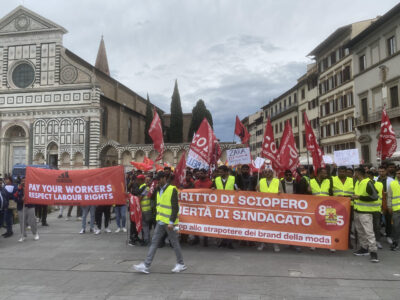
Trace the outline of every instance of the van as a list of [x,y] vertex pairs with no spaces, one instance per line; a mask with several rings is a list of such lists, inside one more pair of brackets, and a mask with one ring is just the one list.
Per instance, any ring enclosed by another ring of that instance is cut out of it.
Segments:
[[32,167],[46,169],[50,169],[52,168],[48,165],[42,164],[44,165],[31,165],[19,164],[15,164],[12,171],[12,176],[13,182],[16,182],[17,178],[24,178],[26,175],[26,167]]

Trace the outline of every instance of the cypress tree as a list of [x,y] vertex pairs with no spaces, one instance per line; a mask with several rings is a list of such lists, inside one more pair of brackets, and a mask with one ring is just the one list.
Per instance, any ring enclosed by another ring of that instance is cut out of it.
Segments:
[[145,125],[145,144],[152,144],[152,140],[148,133],[153,117],[153,106],[150,101],[149,99],[149,95],[147,94],[146,112]]
[[174,143],[182,143],[183,141],[183,116],[180,97],[178,87],[177,81],[176,79],[171,104],[171,114],[169,134],[169,142]]
[[191,141],[193,137],[193,136],[198,129],[200,125],[204,118],[206,118],[212,128],[213,126],[213,121],[211,113],[206,107],[205,102],[201,99],[199,99],[193,108],[192,111],[192,118],[188,135],[188,140]]

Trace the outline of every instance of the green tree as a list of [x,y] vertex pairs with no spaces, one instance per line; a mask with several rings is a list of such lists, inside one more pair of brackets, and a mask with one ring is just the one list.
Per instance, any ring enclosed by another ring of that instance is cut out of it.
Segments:
[[182,143],[183,141],[183,116],[180,97],[178,87],[177,81],[176,79],[171,104],[171,114],[169,134],[169,142],[174,143]]
[[148,133],[153,117],[153,106],[150,101],[149,99],[149,95],[147,94],[146,112],[145,125],[145,144],[152,144],[153,141],[152,140]]
[[191,141],[193,137],[193,136],[198,129],[200,125],[204,118],[206,118],[212,128],[213,126],[213,121],[211,113],[206,107],[205,102],[201,99],[199,99],[193,108],[192,111],[192,118],[188,135],[188,140]]

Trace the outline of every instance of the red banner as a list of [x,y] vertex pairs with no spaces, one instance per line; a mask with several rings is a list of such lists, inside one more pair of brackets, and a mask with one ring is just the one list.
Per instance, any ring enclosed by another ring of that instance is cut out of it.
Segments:
[[179,193],[180,204],[179,225],[181,233],[223,238],[303,246],[343,250],[348,249],[348,239],[350,216],[350,199],[345,197],[320,197],[308,195],[284,194],[272,194],[242,191],[232,191],[201,189],[186,189]]
[[152,121],[150,125],[149,132],[148,132],[153,141],[154,147],[155,150],[158,151],[159,155],[156,159],[156,161],[161,159],[163,155],[164,149],[164,144],[162,126],[161,120],[155,108],[154,109],[154,116]]
[[241,139],[241,143],[243,144],[247,144],[250,138],[250,135],[245,127],[240,120],[238,116],[236,116],[235,131],[234,133]]
[[308,118],[306,112],[304,112],[305,130],[306,138],[307,150],[310,151],[311,155],[313,159],[313,164],[315,175],[317,171],[320,167],[325,167],[325,164],[323,160],[323,153],[319,146]]
[[55,205],[78,205],[82,206],[93,205],[121,205],[126,204],[125,183],[124,169],[122,165],[113,167],[85,170],[56,170],[27,167],[26,173],[25,194],[25,204]]
[[382,111],[381,129],[380,132],[377,149],[377,156],[381,158],[381,160],[385,160],[386,158],[390,158],[396,150],[397,149],[397,145],[396,136],[394,132],[389,118],[384,107]]

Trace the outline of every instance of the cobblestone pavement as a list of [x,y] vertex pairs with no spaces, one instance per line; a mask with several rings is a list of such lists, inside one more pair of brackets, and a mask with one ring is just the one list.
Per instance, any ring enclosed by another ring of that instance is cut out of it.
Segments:
[[[234,250],[217,248],[212,242],[209,247],[183,245],[183,253],[188,269],[183,273],[173,275],[170,271],[175,263],[174,252],[167,246],[158,251],[149,275],[139,274],[131,269],[132,265],[143,260],[148,248],[127,246],[125,233],[78,234],[81,222],[74,220],[57,219],[57,213],[51,213],[48,218],[49,227],[39,226],[40,241],[34,241],[29,231],[27,241],[18,243],[19,225],[14,226],[14,236],[7,239],[0,237],[0,299],[139,299],[308,299],[400,299],[400,252],[390,252],[386,243],[379,252],[380,264],[371,264],[367,257],[354,257],[350,251],[341,251],[334,253],[321,249],[314,252],[304,248],[300,254],[288,247],[282,247],[281,253],[273,253],[271,246],[261,252],[253,248],[238,246]],[[116,230],[116,222],[112,221],[111,229]]]

